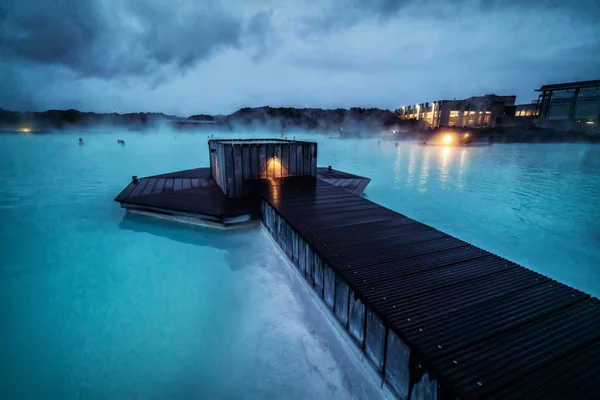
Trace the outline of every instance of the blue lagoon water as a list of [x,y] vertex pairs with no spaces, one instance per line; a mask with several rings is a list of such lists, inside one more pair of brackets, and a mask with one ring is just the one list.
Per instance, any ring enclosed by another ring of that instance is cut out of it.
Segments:
[[[221,230],[183,225],[150,218],[127,216],[112,199],[134,175],[142,176],[208,165],[207,135],[162,132],[77,132],[42,135],[0,135],[0,174],[3,184],[0,199],[0,315],[2,326],[0,345],[0,398],[120,399],[127,398],[159,399],[382,398],[378,383],[367,370],[262,229],[256,225],[234,230]],[[596,296],[600,293],[600,148],[588,145],[497,145],[487,148],[438,148],[373,140],[329,139],[325,136],[305,135],[301,138],[319,141],[319,163],[373,178],[366,195],[370,199]],[[84,137],[85,146],[77,146],[77,137]],[[117,138],[127,141],[124,147],[117,145]]]

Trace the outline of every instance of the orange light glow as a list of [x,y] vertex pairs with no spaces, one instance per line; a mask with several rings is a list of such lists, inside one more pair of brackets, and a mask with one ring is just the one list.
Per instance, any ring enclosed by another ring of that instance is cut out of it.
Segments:
[[444,144],[451,144],[452,140],[452,136],[448,134],[447,134],[443,136],[443,140],[442,138]]
[[271,157],[267,163],[266,174],[267,178],[280,178],[284,176],[288,176],[288,172],[282,165],[278,157]]
[[20,132],[24,133],[28,133],[32,131],[31,130],[29,127],[24,127],[20,129]]

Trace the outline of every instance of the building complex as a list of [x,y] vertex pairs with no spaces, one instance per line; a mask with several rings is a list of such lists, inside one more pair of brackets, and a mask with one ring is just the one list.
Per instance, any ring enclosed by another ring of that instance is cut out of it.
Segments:
[[517,96],[489,94],[471,97],[463,100],[439,100],[402,107],[396,111],[402,119],[422,120],[429,126],[435,128],[443,126],[452,127],[468,127],[477,128],[513,125],[528,123],[535,126],[553,128],[563,130],[588,130],[593,132],[600,131],[600,80],[545,85],[536,90],[539,94],[537,101],[526,104],[515,105]]

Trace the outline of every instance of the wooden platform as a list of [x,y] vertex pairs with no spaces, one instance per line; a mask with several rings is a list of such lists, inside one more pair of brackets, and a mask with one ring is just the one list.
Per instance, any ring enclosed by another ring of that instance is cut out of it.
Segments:
[[600,399],[600,306],[597,299],[391,210],[322,181],[311,178],[288,178],[263,184],[263,222],[274,238],[364,350],[367,356],[399,395],[414,398],[463,399]]
[[141,178],[136,182],[131,182],[115,199],[122,207],[134,210],[188,217],[225,224],[236,222],[241,218],[254,218],[258,217],[257,203],[247,199],[231,199],[226,197],[216,185],[210,174],[210,168],[199,168]]
[[338,186],[351,192],[358,195],[362,194],[365,189],[372,179],[363,177],[338,170],[318,167],[317,170],[317,178],[334,186]]
[[[224,195],[211,176],[210,168],[199,168],[139,178],[137,182],[132,182],[114,199],[127,209],[195,218],[225,224],[239,222],[242,217],[258,218],[260,200],[253,198],[229,198]],[[329,171],[325,168],[319,168],[318,177],[354,193],[361,194],[371,179],[334,170]]]

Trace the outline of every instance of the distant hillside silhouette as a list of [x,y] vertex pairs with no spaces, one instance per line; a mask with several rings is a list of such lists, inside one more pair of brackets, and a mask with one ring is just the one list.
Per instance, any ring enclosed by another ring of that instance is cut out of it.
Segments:
[[50,110],[42,112],[29,112],[9,111],[0,109],[0,126],[4,129],[17,129],[23,125],[32,125],[37,129],[68,129],[74,127],[87,127],[103,124],[140,127],[148,126],[157,122],[173,122],[179,126],[194,122],[211,122],[218,126],[232,129],[238,126],[258,126],[276,130],[292,128],[296,129],[317,130],[336,130],[340,127],[367,130],[379,129],[401,123],[396,114],[391,111],[374,108],[329,109],[307,108],[302,109],[285,107],[275,108],[266,106],[255,108],[243,108],[229,115],[219,115],[215,116],[203,114],[193,115],[186,118],[179,118],[160,113],[101,114],[90,112],[82,112],[74,109],[64,110]]
[[298,128],[310,130],[329,130],[341,127],[349,128],[378,129],[392,126],[401,122],[398,117],[393,111],[374,108],[327,109],[311,108],[297,108],[283,107],[275,108],[266,106],[257,108],[243,108],[227,116],[218,116],[215,120],[232,125],[263,125],[275,129]]
[[214,121],[215,119],[215,117],[211,115],[201,114],[197,115],[193,115],[188,117],[187,120],[200,121]]
[[25,125],[39,129],[64,129],[72,127],[87,127],[101,124],[120,125],[142,127],[157,121],[169,119],[174,117],[159,113],[134,113],[120,114],[116,113],[104,114],[89,112],[82,112],[78,110],[71,109],[67,110],[50,110],[42,112],[29,112],[9,111],[0,109],[0,127],[7,129],[17,129],[21,126]]
[[301,130],[337,133],[340,127],[344,127],[344,136],[366,136],[377,135],[384,131],[389,134],[388,139],[394,140],[411,139],[426,140],[432,136],[446,131],[469,132],[478,140],[487,141],[489,136],[494,136],[496,143],[585,142],[600,143],[600,136],[581,132],[569,132],[531,127],[502,127],[478,129],[464,128],[439,128],[431,130],[422,121],[410,120],[400,120],[393,111],[373,108],[334,109],[275,107],[267,107],[243,108],[229,115],[212,115],[200,114],[182,118],[161,113],[151,113],[103,114],[73,110],[50,110],[42,112],[25,112],[0,110],[0,132],[12,132],[26,127],[32,132],[43,132],[56,129],[86,128],[98,125],[105,125],[137,129],[154,126],[158,123],[170,124],[176,129],[217,129],[221,131],[234,131],[238,128],[259,128],[284,133],[288,130]]

